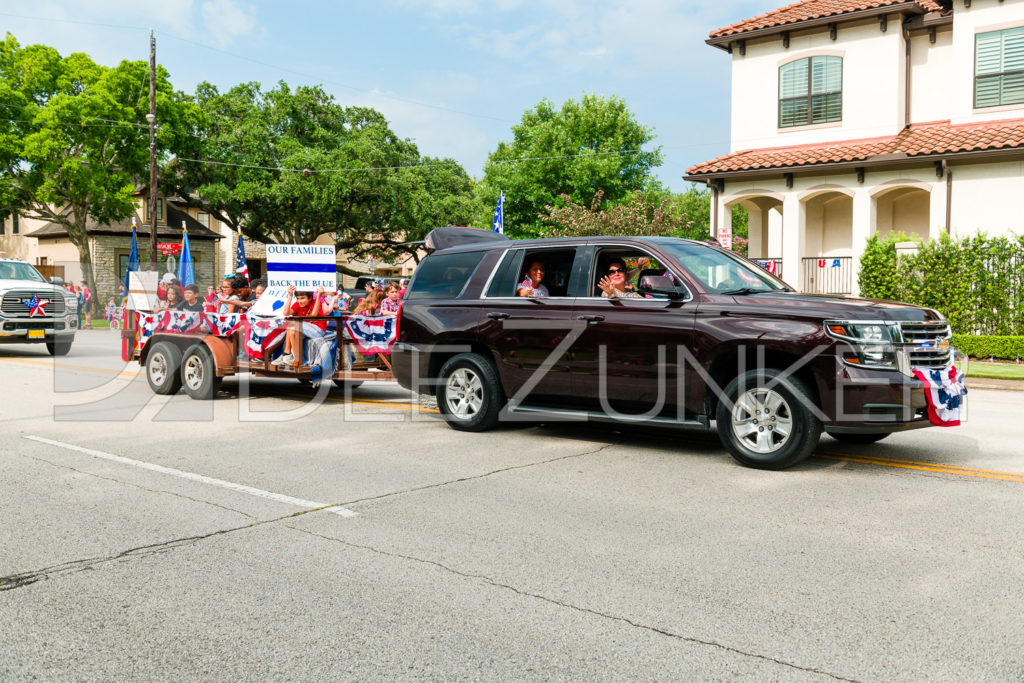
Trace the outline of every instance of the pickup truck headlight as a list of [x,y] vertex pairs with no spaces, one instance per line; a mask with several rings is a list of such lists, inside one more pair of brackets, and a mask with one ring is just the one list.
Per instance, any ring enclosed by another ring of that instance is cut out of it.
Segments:
[[895,342],[900,339],[897,324],[882,322],[832,321],[825,321],[824,328],[828,335],[846,343],[847,348],[840,348],[839,354],[844,362],[853,366],[880,369],[896,369],[898,366]]

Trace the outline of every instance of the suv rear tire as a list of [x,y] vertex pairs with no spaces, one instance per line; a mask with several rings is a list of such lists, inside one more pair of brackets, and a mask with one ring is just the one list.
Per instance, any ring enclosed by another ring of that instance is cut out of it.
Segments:
[[444,418],[452,428],[462,431],[486,431],[497,423],[500,411],[505,402],[500,382],[493,364],[487,359],[477,353],[462,353],[451,358],[441,368],[437,393],[437,405]]
[[806,406],[812,405],[811,393],[802,380],[793,376],[783,376],[777,369],[751,370],[730,382],[724,393],[731,403],[731,408],[726,401],[719,401],[716,413],[717,430],[722,444],[738,462],[749,467],[774,470],[787,468],[806,458],[818,443],[822,430],[822,424]]

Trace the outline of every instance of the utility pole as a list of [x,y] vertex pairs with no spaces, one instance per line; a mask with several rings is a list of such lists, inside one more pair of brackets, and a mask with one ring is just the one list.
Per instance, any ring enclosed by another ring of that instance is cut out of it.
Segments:
[[150,34],[149,88],[149,112],[146,117],[149,124],[150,152],[150,199],[149,203],[150,223],[150,266],[152,270],[157,270],[157,177],[156,154],[156,88],[155,81],[156,75],[155,38],[151,29]]

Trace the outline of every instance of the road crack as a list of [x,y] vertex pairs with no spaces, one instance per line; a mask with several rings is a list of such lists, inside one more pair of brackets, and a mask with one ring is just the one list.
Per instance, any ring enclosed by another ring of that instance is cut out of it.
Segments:
[[[272,519],[259,521],[206,534],[180,538],[130,549],[111,555],[75,560],[32,571],[0,577],[0,591],[11,590],[24,587],[43,579],[89,570],[97,566],[128,559],[141,558],[169,551],[222,535],[283,521],[340,506],[346,507],[354,503],[376,500],[483,478],[503,473],[597,453],[617,444],[607,444],[596,449],[535,462],[511,466],[479,474],[356,500],[349,503],[337,503],[300,511]],[[28,456],[58,467],[63,467],[74,471],[153,492],[180,495],[171,492],[150,489],[118,480],[78,470],[69,466],[58,465],[36,456]],[[180,497],[221,507],[215,504],[181,495]]]
[[337,504],[345,507],[356,504],[370,502],[451,485],[485,478],[517,470],[530,468],[556,462],[595,454],[617,445],[617,443],[610,443],[589,451],[561,456],[539,461],[510,466],[493,470],[480,474],[467,476],[436,483],[423,485],[410,488],[352,500]]
[[608,613],[588,607],[577,605],[519,588],[496,580],[481,574],[461,571],[437,561],[357,543],[318,533],[286,524],[287,528],[312,536],[353,548],[369,551],[383,556],[410,561],[434,567],[463,578],[478,580],[491,586],[513,592],[524,597],[532,598],[563,608],[626,624],[631,627],[669,637],[680,641],[712,648],[776,664],[799,671],[821,675],[839,681],[857,683],[856,679],[852,679],[813,667],[798,664],[755,652],[750,652],[715,641],[673,632],[663,628],[641,623],[628,617]]

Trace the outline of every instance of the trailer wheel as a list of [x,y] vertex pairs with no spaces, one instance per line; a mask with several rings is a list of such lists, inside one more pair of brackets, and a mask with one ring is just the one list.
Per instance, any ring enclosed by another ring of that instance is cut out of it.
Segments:
[[181,365],[181,380],[186,392],[192,399],[201,400],[213,400],[220,387],[222,379],[216,375],[216,365],[212,353],[205,344],[196,344],[188,350]]
[[171,343],[165,341],[156,343],[147,355],[146,366],[147,380],[152,391],[159,395],[169,395],[177,393],[182,385],[179,369],[181,365],[182,355],[178,347]]

